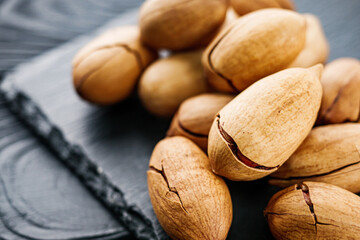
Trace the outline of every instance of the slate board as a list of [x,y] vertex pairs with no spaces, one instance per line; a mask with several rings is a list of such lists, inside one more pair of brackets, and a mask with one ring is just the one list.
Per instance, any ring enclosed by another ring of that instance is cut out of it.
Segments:
[[108,211],[86,190],[77,177],[55,158],[54,154],[41,143],[28,128],[7,109],[4,99],[0,98],[0,105],[0,217],[0,239],[90,239],[117,239],[121,238],[125,239],[129,237],[129,232],[114,219]]
[[[92,161],[97,163],[115,186],[124,192],[124,198],[129,206],[137,206],[136,210],[140,215],[144,214],[144,224],[148,218],[159,239],[167,238],[157,221],[152,209],[147,192],[146,177],[147,164],[153,148],[158,141],[164,137],[169,121],[153,117],[142,108],[135,94],[129,99],[115,106],[102,108],[87,104],[77,97],[71,85],[71,60],[78,49],[94,35],[93,33],[74,40],[34,59],[30,62],[19,67],[5,78],[1,88],[9,105],[16,102],[14,95],[18,94],[31,97],[27,101],[37,105],[51,125],[57,126],[65,138],[66,144],[71,145],[75,144],[81,147],[79,151]],[[360,58],[360,44],[358,40],[360,35],[360,2],[356,0],[340,1],[304,1],[297,1],[299,12],[311,12],[320,16],[332,48],[331,59],[343,56],[351,56]],[[232,197],[234,208],[234,218],[228,239],[272,239],[262,212],[271,196],[280,189],[268,186],[266,178],[261,180],[247,183],[228,182]],[[114,20],[100,29],[97,33],[112,26],[132,23],[136,21],[136,11],[131,11]],[[47,144],[49,148],[53,149],[57,158],[61,158],[61,148],[55,144]],[[31,124],[31,117],[26,120],[26,115],[24,121],[30,123],[32,129],[39,134],[41,126],[35,123]],[[13,108],[19,115],[25,109]],[[34,190],[28,188],[29,194]],[[124,227],[128,229],[127,222]],[[44,135],[44,139],[50,136]],[[48,198],[44,193],[44,199]]]
[[108,0],[104,1],[92,0],[33,0],[29,1],[19,0],[0,0],[0,74],[24,61],[86,32],[93,31],[93,29],[102,25],[108,20],[117,16],[127,10],[139,6],[143,0]]

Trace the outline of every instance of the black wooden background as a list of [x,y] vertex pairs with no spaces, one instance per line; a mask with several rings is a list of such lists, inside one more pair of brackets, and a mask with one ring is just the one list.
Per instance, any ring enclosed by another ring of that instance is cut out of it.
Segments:
[[[0,73],[4,76],[0,89],[0,239],[132,239],[136,237],[146,239],[167,239],[158,223],[150,205],[146,183],[147,164],[153,147],[165,134],[169,121],[151,116],[142,108],[135,93],[129,100],[111,107],[101,108],[89,105],[78,98],[71,87],[71,60],[76,51],[96,34],[112,26],[136,23],[136,9],[143,1],[135,0],[108,0],[104,1],[90,0],[2,0],[0,4]],[[360,57],[360,0],[298,0],[297,4],[299,11],[315,13],[322,21],[331,46],[330,59],[345,56]],[[228,239],[271,239],[262,211],[270,197],[278,188],[268,186],[267,179],[246,183],[228,182],[231,191],[234,207],[234,220]],[[16,67],[21,62],[27,62]]]

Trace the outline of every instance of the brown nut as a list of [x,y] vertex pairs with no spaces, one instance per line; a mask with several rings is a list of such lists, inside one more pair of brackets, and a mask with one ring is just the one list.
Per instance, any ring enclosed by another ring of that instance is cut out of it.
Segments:
[[316,181],[330,183],[346,189],[355,193],[360,192],[360,123],[347,123],[345,124],[339,124],[323,126],[314,128],[309,135],[291,157],[284,164],[279,170],[271,175],[270,183],[282,187],[286,187],[304,181]]
[[215,34],[225,19],[227,7],[227,0],[173,0],[169,1],[159,0],[147,0],[142,6],[140,12],[140,17],[139,21],[141,32],[141,39],[148,45],[154,48],[159,49],[181,50],[200,46],[209,42]]
[[211,126],[216,115],[222,107],[232,100],[234,96],[226,94],[210,93],[206,94],[202,94],[188,99],[181,104],[178,111],[174,117],[172,121],[169,129],[166,136],[183,136],[191,140],[195,143],[206,152],[208,143],[208,136]]
[[220,28],[218,32],[218,34],[221,34],[223,30],[224,31],[232,24],[237,20],[239,19],[239,15],[235,12],[233,8],[229,7],[227,11],[225,20],[221,27]]
[[223,25],[228,25],[235,21],[240,17],[235,11],[232,7],[229,7],[227,10],[226,17]]
[[143,74],[139,83],[139,95],[144,106],[153,114],[164,117],[170,117],[175,113],[181,103],[188,98],[205,92],[207,91],[207,84],[203,74],[203,70],[201,64],[201,57],[202,51],[198,50],[193,52],[179,53],[173,55],[167,58],[157,60],[153,64],[149,66]]
[[209,134],[208,151],[210,162],[215,173],[232,180],[245,181],[259,179],[277,170],[295,151],[309,133],[315,121],[320,104],[322,93],[321,85],[319,80],[323,68],[320,64],[308,69],[298,68],[287,69],[267,77],[255,83],[236,97],[221,110],[213,123]]
[[137,27],[133,26],[126,26],[113,29],[104,33],[89,43],[81,49],[73,59],[73,84],[78,94],[84,99],[97,104],[112,104],[121,101],[131,94],[136,84],[137,80],[144,68],[156,58],[157,54],[142,45],[139,39],[139,31]]
[[212,40],[216,38],[218,36],[222,34],[223,34],[223,32],[227,31],[227,29],[231,27],[231,25],[235,23],[239,18],[240,17],[235,11],[232,7],[229,7],[226,14],[226,18],[225,20],[212,39]]
[[326,65],[321,81],[323,89],[323,97],[317,123],[320,124],[327,124],[347,122],[360,122],[360,61],[352,58],[340,58]]
[[254,12],[240,18],[228,28],[216,37],[204,52],[202,60],[209,83],[216,89],[220,91],[231,92],[238,92],[244,90],[256,81],[271,74],[286,68],[296,57],[303,48],[305,44],[306,30],[305,18],[301,15],[293,11],[277,9],[267,9]]
[[292,0],[230,0],[231,5],[239,15],[244,15],[251,12],[261,9],[268,8],[280,8],[292,10],[295,10],[295,6]]
[[264,212],[265,218],[266,216],[271,231],[273,235],[277,240],[324,239],[330,240],[341,239],[359,239],[360,233],[360,197],[348,191],[336,186],[324,183],[314,182],[303,182],[305,183],[295,185],[276,193],[269,202]]
[[315,15],[309,14],[304,14],[305,19],[307,24],[306,37],[306,41],[304,49],[300,53],[294,61],[288,66],[289,68],[294,67],[310,67],[316,64],[321,63],[325,63],[328,57],[329,53],[329,46],[325,35],[323,30],[319,19]]
[[171,137],[163,140],[158,143],[153,152],[150,161],[150,169],[147,173],[148,179],[148,187],[151,200],[155,213],[161,225],[167,233],[173,239],[183,239],[187,240],[208,239],[226,239],[232,220],[232,204],[230,194],[226,184],[222,178],[212,173],[207,156],[199,147],[189,140],[183,137]]

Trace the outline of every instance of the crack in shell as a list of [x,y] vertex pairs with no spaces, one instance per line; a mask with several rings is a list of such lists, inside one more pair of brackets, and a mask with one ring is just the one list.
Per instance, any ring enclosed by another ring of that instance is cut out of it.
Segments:
[[279,167],[280,166],[270,167],[264,166],[256,163],[248,158],[244,155],[242,153],[238,147],[235,141],[223,128],[220,123],[220,115],[217,115],[217,120],[218,130],[223,139],[226,141],[228,146],[232,152],[236,159],[245,165],[251,168],[259,169],[264,170],[271,170]]
[[314,206],[311,200],[309,189],[309,188],[306,184],[302,183],[296,185],[296,190],[301,190],[303,194],[303,195],[305,201],[308,206],[312,216],[314,220],[315,232],[317,236],[317,225],[331,225],[333,224],[323,223],[318,221],[317,216],[315,213],[314,208]]
[[307,185],[303,183],[299,184],[297,184],[296,187],[297,190],[301,190],[303,194],[304,199],[306,203],[309,207],[310,211],[314,218],[316,224],[317,222],[317,218],[314,211],[314,207],[310,197],[310,194],[309,189]]
[[211,56],[213,52],[215,49],[219,44],[229,33],[232,29],[232,27],[231,27],[225,32],[224,32],[223,36],[217,41],[209,52],[207,59],[209,66],[211,70],[212,71],[220,77],[225,80],[226,83],[228,83],[229,87],[233,89],[235,92],[239,92],[239,91],[234,85],[231,79],[226,78],[224,75],[215,70],[215,69],[211,61]]
[[178,125],[180,128],[181,129],[188,134],[189,134],[195,137],[202,138],[208,138],[208,135],[196,133],[188,129],[184,126],[183,125],[179,119],[178,120]]
[[165,171],[163,165],[161,165],[161,170],[158,169],[153,166],[150,166],[150,171],[153,171],[161,175],[166,183],[168,188],[169,192],[175,193],[179,199],[180,204],[182,209],[184,210],[186,214],[190,214],[189,213],[184,206],[181,198],[178,192],[175,187],[171,187],[168,181],[168,179],[165,173]]
[[360,124],[360,100],[359,98],[359,103],[358,116],[356,122],[359,122]]
[[272,177],[269,179],[284,180],[294,180],[307,179],[311,178],[322,177],[330,174],[335,173],[349,167],[356,165],[360,163],[360,161],[359,161],[352,163],[339,168],[325,173],[319,174],[308,176],[297,176],[285,178],[277,177]]

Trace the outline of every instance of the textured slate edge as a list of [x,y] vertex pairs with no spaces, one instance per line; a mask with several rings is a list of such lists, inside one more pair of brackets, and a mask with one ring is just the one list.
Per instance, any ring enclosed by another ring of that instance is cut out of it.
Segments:
[[76,174],[84,185],[112,212],[117,220],[137,239],[149,240],[157,239],[154,229],[151,222],[142,212],[137,206],[127,204],[122,191],[115,185],[111,181],[99,166],[89,159],[79,146],[72,144],[67,141],[59,128],[52,124],[35,102],[24,93],[15,88],[10,80],[0,81],[0,96],[12,112],[17,116],[56,154],[58,158]]

